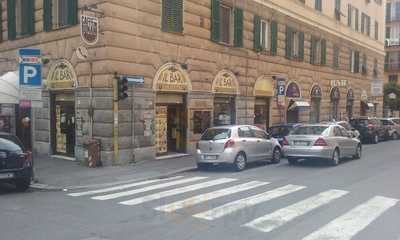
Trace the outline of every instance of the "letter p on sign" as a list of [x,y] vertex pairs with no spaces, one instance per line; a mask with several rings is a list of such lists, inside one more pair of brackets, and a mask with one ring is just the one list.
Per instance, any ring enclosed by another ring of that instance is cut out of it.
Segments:
[[20,85],[31,86],[40,87],[42,82],[41,75],[41,65],[39,64],[20,64]]
[[33,78],[37,75],[37,71],[35,67],[31,66],[25,66],[24,69],[24,78],[23,80],[24,84],[29,84],[29,79]]

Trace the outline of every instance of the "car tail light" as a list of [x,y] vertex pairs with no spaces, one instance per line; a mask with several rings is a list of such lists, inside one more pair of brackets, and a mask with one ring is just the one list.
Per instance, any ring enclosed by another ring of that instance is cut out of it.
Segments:
[[374,125],[372,124],[368,124],[368,126],[367,126],[369,130],[370,130],[374,129]]
[[235,145],[235,141],[232,139],[230,139],[225,143],[224,148],[225,149],[230,148],[234,146]]
[[327,142],[322,138],[318,138],[314,144],[314,146],[328,146]]
[[289,142],[286,137],[284,137],[282,143],[283,146],[288,146],[289,144]]

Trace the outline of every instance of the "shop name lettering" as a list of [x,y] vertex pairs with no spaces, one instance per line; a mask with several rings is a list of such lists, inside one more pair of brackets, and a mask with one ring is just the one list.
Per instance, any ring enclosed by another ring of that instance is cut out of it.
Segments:
[[218,83],[217,87],[224,88],[234,88],[233,84],[233,80],[229,75],[227,76],[222,76],[218,82]]
[[158,88],[161,89],[171,89],[185,90],[186,88],[186,82],[184,78],[180,72],[174,69],[170,69],[165,71],[161,74],[161,75],[158,82]]
[[348,83],[348,81],[346,80],[331,80],[330,83],[331,87],[347,87]]
[[73,79],[71,72],[67,69],[56,69],[51,77],[52,81],[72,81]]

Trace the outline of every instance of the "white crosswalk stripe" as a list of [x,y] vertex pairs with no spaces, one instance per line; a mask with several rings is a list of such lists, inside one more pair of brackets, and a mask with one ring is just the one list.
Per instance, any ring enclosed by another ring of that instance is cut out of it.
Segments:
[[390,208],[396,205],[399,200],[395,199],[377,196],[370,200],[365,203],[358,206],[336,219],[329,223],[325,226],[313,233],[302,239],[305,240],[348,240],[352,239],[355,235],[365,228]]
[[256,219],[244,225],[244,226],[248,227],[264,232],[269,232],[300,216],[305,214],[313,210],[329,203],[334,200],[339,198],[347,194],[347,191],[335,190],[330,190],[316,195],[292,205],[278,210],[272,213]]
[[92,197],[92,199],[97,200],[107,200],[114,199],[122,197],[134,195],[136,194],[154,190],[160,189],[177,185],[207,179],[207,177],[194,177],[190,178],[164,183],[154,185],[138,189],[110,194]]
[[268,182],[252,181],[247,183],[239,185],[216,191],[195,196],[179,201],[174,202],[170,204],[168,204],[154,208],[155,210],[167,212],[171,212],[205,202],[222,197],[252,189],[269,184]]
[[167,197],[180,194],[197,190],[230,182],[236,181],[237,179],[226,178],[222,178],[220,179],[214,180],[197,184],[192,185],[180,188],[170,190],[141,197],[133,199],[126,201],[120,202],[120,204],[125,205],[136,205],[144,203],[149,201],[156,200]]
[[305,186],[289,185],[283,187],[262,193],[257,195],[231,202],[216,208],[200,213],[193,215],[193,217],[199,218],[207,220],[213,220],[242,209],[250,207],[276,198],[281,197],[286,195],[306,188]]
[[80,192],[68,194],[68,196],[78,197],[83,196],[93,195],[97,194],[110,192],[123,190],[128,189],[134,187],[150,184],[155,183],[166,181],[174,180],[179,179],[184,177],[182,176],[175,176],[175,177],[160,179],[150,180],[132,183],[128,184],[120,185],[103,189],[88,191],[84,192]]

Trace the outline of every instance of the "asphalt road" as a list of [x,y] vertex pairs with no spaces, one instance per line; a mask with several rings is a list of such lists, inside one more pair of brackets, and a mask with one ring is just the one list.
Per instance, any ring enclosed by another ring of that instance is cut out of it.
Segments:
[[337,167],[329,167],[321,163],[307,162],[294,166],[288,165],[286,159],[277,165],[253,164],[246,172],[234,173],[229,169],[220,167],[206,172],[193,171],[180,174],[172,178],[117,186],[111,189],[86,189],[81,192],[51,192],[29,191],[25,193],[17,193],[2,187],[0,191],[0,239],[25,240],[56,240],[60,239],[71,240],[81,239],[90,240],[108,239],[119,240],[161,240],[169,239],[179,240],[230,239],[319,240],[345,240],[349,239],[362,240],[400,240],[400,141],[364,146],[363,159],[345,161]]

